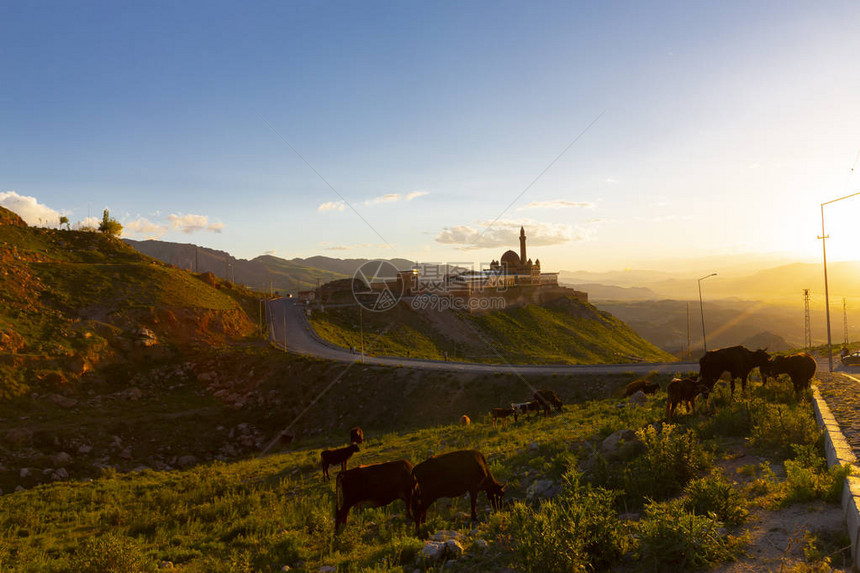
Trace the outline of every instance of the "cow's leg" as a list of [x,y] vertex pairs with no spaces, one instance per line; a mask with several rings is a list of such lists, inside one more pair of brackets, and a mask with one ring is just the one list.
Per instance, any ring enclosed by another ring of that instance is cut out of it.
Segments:
[[324,462],[322,465],[323,477],[324,481],[325,480],[329,479],[328,465]]
[[477,517],[476,506],[478,491],[477,489],[473,489],[469,491],[470,497],[471,517],[472,521],[477,521]]

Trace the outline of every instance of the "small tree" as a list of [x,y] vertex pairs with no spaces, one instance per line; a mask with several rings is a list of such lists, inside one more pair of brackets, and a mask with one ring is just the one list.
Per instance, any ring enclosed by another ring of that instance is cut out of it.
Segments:
[[67,216],[60,216],[59,221],[59,225],[66,225],[66,230],[69,230],[70,226],[69,220]]
[[110,236],[119,236],[122,231],[123,227],[118,221],[110,217],[108,209],[104,209],[102,221],[99,226],[99,231]]

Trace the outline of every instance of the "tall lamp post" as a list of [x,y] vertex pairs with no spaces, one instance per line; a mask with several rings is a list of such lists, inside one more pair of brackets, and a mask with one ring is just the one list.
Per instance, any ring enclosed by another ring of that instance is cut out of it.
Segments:
[[823,256],[823,264],[825,288],[826,319],[827,331],[828,357],[829,372],[833,372],[833,365],[832,346],[829,295],[828,279],[826,263],[826,239],[830,237],[825,233],[824,218],[824,206],[835,202],[859,195],[860,191],[849,195],[825,202],[820,204],[821,210],[822,234],[817,238],[822,240]]
[[705,352],[707,352],[706,334],[704,318],[701,286],[701,282],[706,279],[717,275],[717,273],[712,273],[698,279],[698,288],[700,303],[700,311],[702,324],[703,338],[703,347]]

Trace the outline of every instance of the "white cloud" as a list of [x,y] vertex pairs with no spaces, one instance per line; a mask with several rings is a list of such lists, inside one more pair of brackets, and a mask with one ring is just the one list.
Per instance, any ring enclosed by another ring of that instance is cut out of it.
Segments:
[[123,223],[123,236],[141,236],[146,239],[159,239],[168,229],[168,225],[154,223],[143,217],[138,217],[137,219],[129,222]]
[[401,195],[397,193],[391,193],[380,196],[371,199],[363,201],[365,205],[372,205],[379,204],[396,202],[400,200]]
[[610,184],[614,184],[619,182],[619,180],[615,178],[610,177],[605,179],[605,182]]
[[405,198],[407,201],[411,201],[411,200],[419,197],[428,195],[430,193],[427,191],[415,191],[406,195]]
[[437,243],[456,245],[459,250],[471,250],[489,248],[506,247],[517,250],[519,245],[519,232],[521,226],[525,228],[529,246],[548,246],[562,244],[573,241],[585,240],[588,235],[578,229],[574,229],[571,225],[551,223],[543,223],[530,220],[500,220],[493,223],[489,221],[480,221],[476,224],[481,228],[476,228],[466,225],[445,228],[435,239]]
[[337,201],[335,202],[327,202],[319,205],[317,209],[319,212],[338,211],[343,211],[345,207],[344,201]]
[[266,255],[273,256],[277,254],[277,250],[273,250],[266,251],[262,254]]
[[329,242],[324,243],[320,243],[324,250],[331,251],[344,251],[358,249],[366,249],[370,248],[375,249],[387,249],[392,248],[388,245],[384,244],[365,243],[349,245],[335,245]]
[[55,210],[40,203],[33,197],[20,195],[13,191],[0,192],[0,206],[7,208],[17,214],[29,225],[33,226],[38,225],[55,227],[59,225],[59,219],[61,214]]
[[86,229],[98,229],[102,221],[102,220],[96,217],[89,216],[85,218],[85,219],[74,224],[73,227],[77,230]]
[[594,208],[594,203],[588,202],[575,202],[558,199],[556,200],[532,202],[522,207],[518,208],[519,211],[530,209],[553,209],[576,208]]
[[209,223],[207,215],[197,215],[191,214],[185,215],[169,214],[166,219],[170,222],[171,228],[180,230],[184,233],[188,234],[203,230],[219,233],[224,227],[223,223]]

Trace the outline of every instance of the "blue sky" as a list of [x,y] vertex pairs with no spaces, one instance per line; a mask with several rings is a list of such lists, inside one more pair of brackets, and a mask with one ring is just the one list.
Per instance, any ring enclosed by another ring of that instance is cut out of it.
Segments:
[[[677,266],[687,260],[722,255],[776,254],[789,260],[818,260],[821,202],[860,190],[860,176],[852,173],[860,146],[859,8],[856,3],[760,2],[419,2],[125,3],[37,3],[0,4],[0,202],[35,219],[65,214],[75,223],[108,207],[132,238],[153,237],[223,249],[246,259],[271,251],[279,256],[400,257],[426,262],[487,262],[515,245],[519,225],[526,225],[531,251],[548,269],[589,270]],[[832,258],[856,258],[860,197],[826,208]]]

